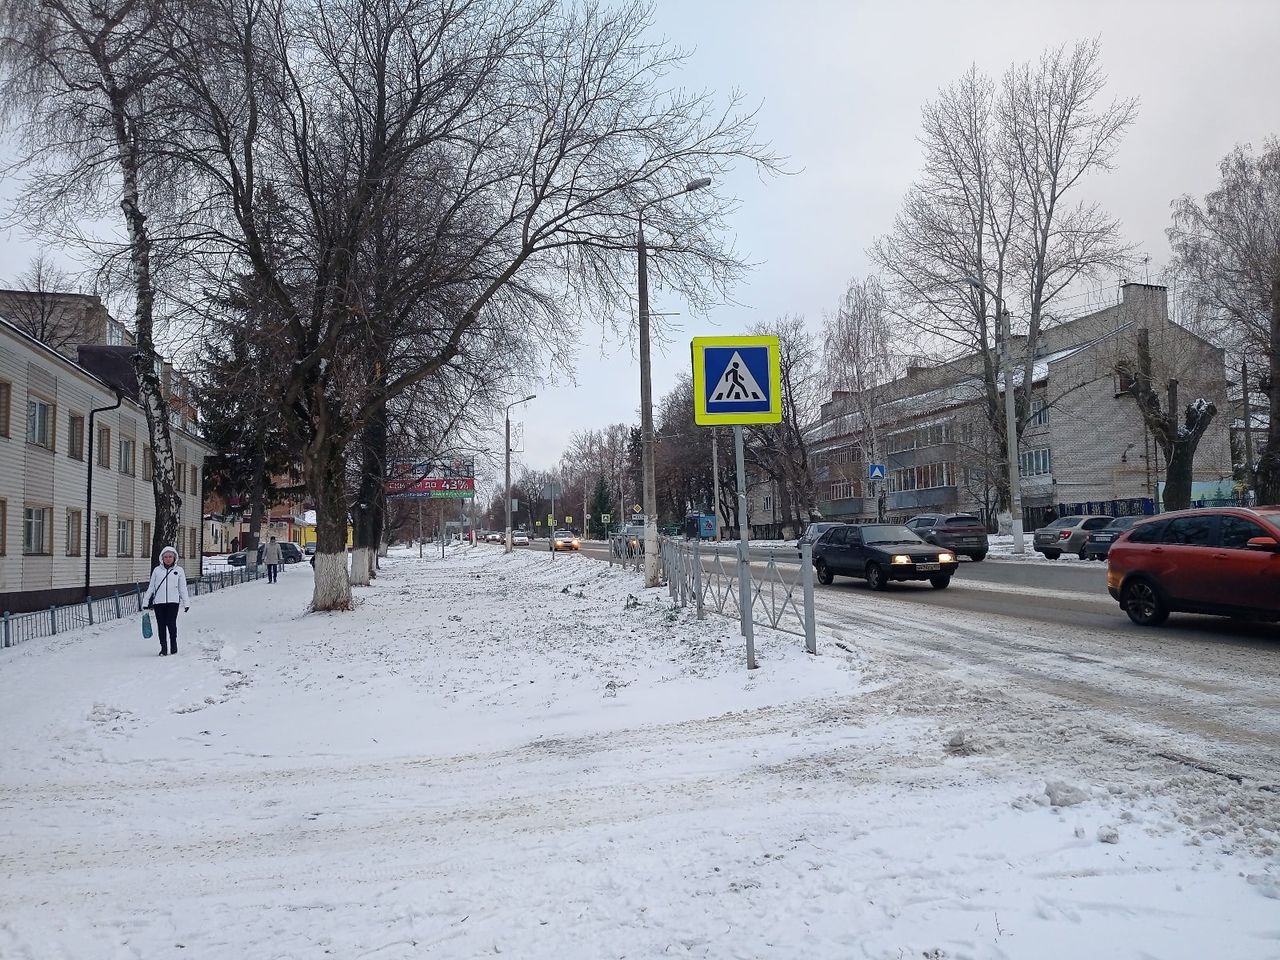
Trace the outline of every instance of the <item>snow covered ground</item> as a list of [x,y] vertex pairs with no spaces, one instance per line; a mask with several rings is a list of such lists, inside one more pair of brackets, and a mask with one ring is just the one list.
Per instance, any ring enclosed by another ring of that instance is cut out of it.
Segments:
[[[797,637],[758,630],[761,669],[747,675],[734,623],[672,610],[663,591],[642,591],[635,576],[582,556],[456,548],[446,560],[395,554],[351,614],[308,615],[310,568],[293,566],[276,586],[258,581],[203,597],[180,623],[182,654],[163,660],[127,621],[0,651],[0,823],[0,958],[377,958],[505,956],[586,960],[610,957],[1265,958],[1280,956],[1280,797],[1134,752],[1070,708],[1014,718],[964,669],[953,674],[922,658],[886,654],[885,638],[910,627],[889,613],[834,622],[811,659]],[[832,611],[880,603],[853,594]]]

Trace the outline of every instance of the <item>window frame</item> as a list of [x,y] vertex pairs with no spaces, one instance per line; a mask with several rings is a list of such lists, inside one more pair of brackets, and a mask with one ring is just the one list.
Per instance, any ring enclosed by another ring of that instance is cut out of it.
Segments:
[[109,556],[110,536],[109,513],[95,513],[93,526],[94,542],[92,546],[94,558],[104,558]]
[[153,449],[150,444],[144,444],[143,448],[142,479],[147,482],[153,481],[154,476],[154,462]]
[[[116,532],[116,557],[134,557],[134,519],[117,516]],[[125,543],[125,536],[127,536],[127,543]]]
[[68,411],[68,418],[67,457],[71,459],[82,462],[85,458],[85,431],[86,423],[84,415]]
[[148,520],[142,520],[140,527],[140,556],[149,557],[152,547],[151,540],[152,522]]
[[[1225,514],[1219,518],[1217,541],[1219,548],[1233,550],[1249,550],[1248,540],[1258,536],[1266,537],[1274,535],[1255,520],[1233,514]],[[1228,521],[1252,527],[1256,532],[1245,538],[1244,544],[1239,546],[1229,545],[1225,542],[1226,528]]]
[[[44,394],[38,392],[28,391],[27,400],[27,422],[26,441],[28,445],[45,449],[53,452],[56,448],[56,428],[57,406],[55,402]],[[42,419],[45,435],[43,440],[33,438],[33,424],[32,407],[43,407],[47,412]]]
[[[1216,548],[1219,541],[1219,517],[1215,515],[1195,515],[1170,518],[1161,534],[1160,544],[1164,546],[1170,546],[1191,547],[1209,549]],[[1189,543],[1167,539],[1170,535],[1181,523],[1206,522],[1209,528],[1204,543]]]
[[[23,504],[23,556],[52,556],[52,537],[53,529],[52,506],[37,504],[33,505]],[[40,529],[41,533],[41,542],[40,549],[29,549],[30,540],[28,533],[30,521],[27,514],[37,512],[41,515]]]
[[111,470],[111,450],[112,432],[110,426],[106,424],[100,424],[97,429],[98,431],[96,440],[97,448],[95,467]]
[[[129,476],[136,476],[136,458],[137,446],[136,439],[122,436],[117,439],[117,469],[121,474]],[[125,456],[126,448],[128,452],[127,462]]]
[[10,439],[11,435],[12,382],[8,380],[0,380],[0,438]]
[[67,507],[66,514],[65,557],[78,557],[82,556],[83,526],[83,508]]

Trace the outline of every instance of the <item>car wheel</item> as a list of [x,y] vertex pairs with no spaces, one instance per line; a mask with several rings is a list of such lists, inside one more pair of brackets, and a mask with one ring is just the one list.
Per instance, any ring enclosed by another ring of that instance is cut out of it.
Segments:
[[887,585],[887,578],[880,564],[871,562],[866,565],[865,575],[868,585],[873,590],[880,591],[885,589]]
[[1156,626],[1164,622],[1169,614],[1169,609],[1158,589],[1151,581],[1141,578],[1136,578],[1126,583],[1121,594],[1121,604],[1132,621],[1140,626]]
[[972,553],[971,558],[973,562],[982,562],[986,557],[987,555],[984,551],[979,553],[973,554]]
[[1086,560],[1090,559],[1085,546],[1082,545],[1079,549],[1078,556],[1080,560]]
[[1058,559],[1061,555],[1060,551],[1052,551],[1046,550],[1043,555],[1049,560],[1054,560]]
[[824,560],[820,559],[816,565],[816,572],[818,581],[824,585],[830,585],[834,579],[834,574]]
[[951,577],[948,575],[942,575],[940,576],[935,576],[930,578],[930,584],[935,589],[946,589],[951,581]]

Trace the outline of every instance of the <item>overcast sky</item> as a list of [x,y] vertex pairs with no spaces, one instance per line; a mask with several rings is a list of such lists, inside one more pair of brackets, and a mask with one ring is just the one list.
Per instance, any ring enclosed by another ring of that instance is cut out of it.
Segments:
[[[742,205],[732,224],[738,247],[757,267],[733,295],[739,304],[718,308],[708,317],[674,316],[668,342],[654,352],[654,397],[667,392],[688,364],[688,339],[698,334],[742,332],[753,323],[787,313],[803,314],[815,331],[851,276],[867,272],[866,246],[888,227],[919,165],[918,124],[920,105],[973,64],[998,77],[1011,62],[1037,57],[1044,47],[1099,35],[1112,96],[1137,96],[1141,105],[1112,171],[1087,182],[1084,190],[1123,222],[1128,237],[1150,255],[1153,275],[1166,262],[1169,202],[1181,193],[1203,194],[1215,185],[1217,161],[1237,142],[1259,143],[1280,131],[1280,55],[1280,0],[1059,0],[856,2],[852,0],[657,0],[658,31],[693,53],[681,81],[686,86],[727,92],[735,87],[760,104],[760,134],[789,158],[794,175],[763,182],[746,173],[727,185]],[[574,368],[577,383],[534,383],[538,398],[523,409],[524,463],[541,469],[555,463],[573,430],[637,420],[638,377],[634,343],[607,342],[596,319],[583,318],[581,347]],[[0,236],[0,279],[10,280],[36,249],[29,240],[12,233]],[[652,310],[682,311],[684,306],[655,289]]]

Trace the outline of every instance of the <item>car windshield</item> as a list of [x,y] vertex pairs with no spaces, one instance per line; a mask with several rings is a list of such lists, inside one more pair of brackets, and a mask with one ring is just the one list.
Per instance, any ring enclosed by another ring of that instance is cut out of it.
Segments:
[[1071,516],[1069,517],[1062,517],[1048,524],[1045,528],[1052,529],[1056,529],[1067,528],[1076,526],[1082,522],[1083,518],[1078,516]]
[[863,541],[867,544],[913,544],[925,542],[912,531],[903,525],[867,525],[862,527]]

